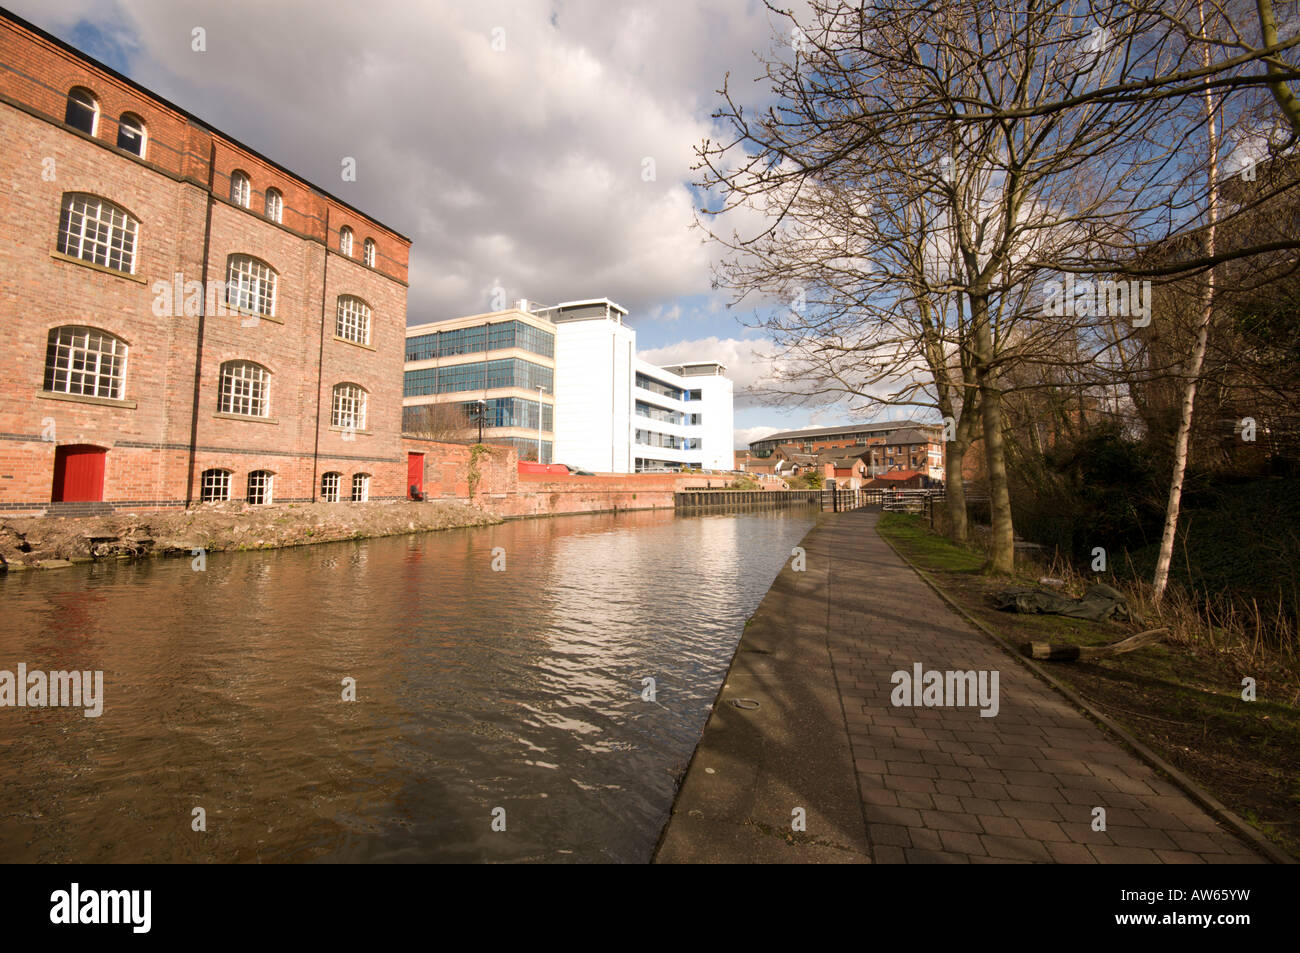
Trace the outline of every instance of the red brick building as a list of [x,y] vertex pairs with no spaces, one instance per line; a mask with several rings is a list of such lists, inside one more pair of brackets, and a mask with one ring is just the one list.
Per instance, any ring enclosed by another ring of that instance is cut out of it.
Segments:
[[172,507],[223,498],[265,502],[397,498],[407,495],[407,458],[400,433],[409,239],[26,22],[0,12],[0,129],[6,180],[0,199],[0,313],[6,346],[0,351],[0,510],[41,512],[59,501],[134,507]]

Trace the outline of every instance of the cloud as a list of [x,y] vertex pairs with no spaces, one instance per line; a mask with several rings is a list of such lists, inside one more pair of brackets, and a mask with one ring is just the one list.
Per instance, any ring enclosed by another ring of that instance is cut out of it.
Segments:
[[740,408],[764,405],[764,401],[747,392],[759,385],[767,383],[772,379],[772,342],[760,338],[746,339],[707,337],[701,339],[681,341],[667,346],[639,352],[638,357],[652,364],[665,365],[693,361],[717,361],[727,366],[727,376],[735,385],[735,407]]
[[780,432],[780,428],[760,425],[747,428],[739,428],[734,431],[734,450],[745,450],[751,442],[761,439],[775,433]]
[[[19,14],[64,37],[100,32],[124,52],[132,78],[414,239],[408,314],[412,324],[481,311],[489,305],[483,290],[499,279],[509,297],[551,302],[607,295],[633,310],[674,318],[666,303],[685,295],[709,295],[709,248],[693,230],[696,199],[690,187],[694,147],[712,131],[713,94],[729,70],[737,88],[761,72],[752,52],[771,45],[771,16],[762,4],[605,3],[600,0],[505,0],[328,4],[312,0],[230,0],[222,4],[157,0],[72,0],[57,6],[42,0],[9,0]],[[340,180],[341,157],[357,158],[357,182]],[[206,29],[207,52],[191,50],[191,30]]]

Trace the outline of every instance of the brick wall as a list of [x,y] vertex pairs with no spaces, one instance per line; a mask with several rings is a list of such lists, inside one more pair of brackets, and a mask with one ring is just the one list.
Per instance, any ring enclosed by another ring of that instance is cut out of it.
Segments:
[[[6,319],[6,347],[0,350],[0,510],[39,510],[51,497],[56,447],[86,443],[105,448],[104,501],[174,505],[198,496],[200,473],[209,466],[230,469],[232,496],[243,496],[251,470],[271,470],[278,500],[313,498],[323,471],[340,471],[346,493],[353,473],[371,474],[371,498],[405,497],[405,465],[400,430],[409,241],[173,106],[16,20],[0,14],[0,123],[7,189],[0,193],[0,315]],[[49,329],[83,324],[111,333],[128,345],[124,400],[113,402],[58,399],[42,390]],[[56,254],[62,196],[73,191],[98,195],[124,208],[139,223],[134,275],[122,275]],[[275,319],[173,313],[169,282],[225,281],[229,254],[252,254],[277,272]],[[232,419],[218,414],[219,367],[228,360],[252,360],[271,371],[269,420]],[[344,381],[359,384],[368,391],[367,426],[355,435],[329,426],[333,388]],[[371,308],[371,341],[364,347],[334,337],[337,298],[344,293],[362,298]],[[67,93],[75,85],[91,90],[101,109],[93,137],[63,124]],[[118,116],[134,112],[147,126],[147,146],[143,159],[117,149]],[[253,195],[248,209],[230,203],[230,174],[238,168],[250,177]],[[269,187],[283,194],[282,224],[263,215]],[[346,224],[355,234],[351,257],[338,253],[338,232]],[[361,263],[366,238],[377,246],[374,268]]]

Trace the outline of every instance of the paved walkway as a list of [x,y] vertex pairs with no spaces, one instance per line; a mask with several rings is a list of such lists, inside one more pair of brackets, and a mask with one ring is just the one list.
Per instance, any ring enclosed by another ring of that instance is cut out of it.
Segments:
[[[1253,863],[1265,860],[1078,711],[1065,699],[952,611],[877,535],[873,510],[827,516],[805,539],[807,571],[783,570],[746,630],[677,800],[656,857],[656,862],[1107,863]],[[916,662],[928,670],[999,672],[998,714],[981,718],[979,707],[895,707],[891,700],[896,670],[911,673]],[[1093,830],[1094,809],[1105,808],[1106,830]]]

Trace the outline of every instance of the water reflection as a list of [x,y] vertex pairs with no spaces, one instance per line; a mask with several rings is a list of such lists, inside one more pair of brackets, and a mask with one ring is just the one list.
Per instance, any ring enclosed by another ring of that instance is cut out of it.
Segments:
[[[268,552],[209,556],[206,572],[192,572],[188,559],[105,565],[0,578],[6,625],[0,633],[0,668],[105,670],[104,716],[89,720],[73,709],[0,709],[6,811],[0,818],[0,859],[7,861],[392,861],[647,860],[667,814],[674,786],[696,742],[741,627],[814,517],[807,511],[684,518],[648,513],[522,521],[495,527]],[[207,833],[191,831],[191,810],[200,805],[207,812]],[[357,703],[341,702],[342,679],[356,679]],[[491,831],[492,810],[506,809],[506,832]],[[505,549],[506,571],[491,570],[495,547]],[[656,702],[641,700],[645,678],[655,679]]]

